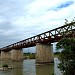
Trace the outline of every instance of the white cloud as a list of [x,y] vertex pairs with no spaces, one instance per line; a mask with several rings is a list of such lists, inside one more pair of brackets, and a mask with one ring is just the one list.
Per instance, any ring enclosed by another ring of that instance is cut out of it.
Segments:
[[35,0],[35,1],[28,5],[27,8],[28,9],[28,13],[32,14],[36,14],[42,12],[41,14],[45,13],[43,12],[49,9],[51,9],[57,7],[58,5],[62,5],[61,4],[66,2],[67,1],[72,1],[70,0],[55,0],[57,1],[53,0]]
[[[56,8],[59,3],[60,5],[62,1],[58,0],[58,1],[54,3],[49,0],[50,1],[46,0],[48,1],[44,0],[45,1],[40,0],[42,1],[36,0],[36,1],[32,3],[27,7],[28,9],[28,14],[26,16],[22,16],[18,18],[16,19],[18,20],[13,21],[13,24],[17,26],[18,26],[23,29],[24,27],[27,28],[28,28],[32,26],[32,27],[35,26],[36,26],[36,28],[40,29],[37,27],[41,26],[39,27],[43,29],[44,28],[45,29],[49,27],[50,28],[52,29],[52,25],[53,27],[56,26],[54,27],[58,26],[57,27],[62,25],[63,23],[64,25],[64,19],[67,18],[67,19],[70,18],[70,21],[74,16],[73,17],[74,11],[74,5],[71,5],[65,8],[58,10],[60,11],[49,10],[48,12],[49,7],[50,9],[52,5],[53,6],[55,7],[56,5]],[[43,9],[42,11],[43,7],[45,7],[45,8],[44,12]],[[64,0],[64,2],[66,1],[68,0]],[[48,4],[50,3],[53,5]],[[46,27],[47,25],[48,27]],[[32,14],[34,15],[31,15]]]
[[[32,36],[35,35],[36,35],[45,31],[47,31],[55,28],[60,26],[64,24],[64,20],[65,18],[69,20],[73,20],[71,19],[73,18],[75,14],[73,13],[75,13],[74,8],[74,4],[72,4],[66,7],[62,8],[58,9],[60,10],[54,10],[58,8],[57,7],[69,1],[74,1],[72,0],[31,0],[33,1],[29,0],[15,0],[17,1],[13,0],[7,0],[6,2],[2,1],[1,1],[2,3],[0,5],[0,11],[1,9],[0,14],[0,34],[1,38],[3,35],[3,40],[0,41],[3,41],[5,39],[4,36],[7,36],[6,40],[7,38],[12,39],[13,39],[13,41],[21,40]],[[6,41],[8,45],[9,42],[7,41]],[[10,41],[11,44],[13,42],[11,41]]]

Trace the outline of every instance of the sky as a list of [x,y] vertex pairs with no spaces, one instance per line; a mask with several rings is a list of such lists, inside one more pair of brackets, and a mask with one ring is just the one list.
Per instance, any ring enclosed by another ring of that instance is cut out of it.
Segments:
[[0,0],[0,48],[1,48],[14,43],[20,41],[31,37],[35,35],[39,34],[43,32],[49,31],[50,30],[61,26],[65,24],[65,22],[64,24],[66,18],[68,21],[72,21],[72,20],[75,16],[75,0]]

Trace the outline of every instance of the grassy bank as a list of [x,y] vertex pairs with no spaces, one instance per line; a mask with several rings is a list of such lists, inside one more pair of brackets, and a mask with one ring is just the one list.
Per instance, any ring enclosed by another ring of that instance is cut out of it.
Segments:
[[23,53],[24,60],[25,59],[35,59],[35,53]]
[[[23,58],[26,59],[35,59],[35,55],[37,54],[34,53],[23,53]],[[55,52],[54,55],[54,57],[59,57],[60,52]]]

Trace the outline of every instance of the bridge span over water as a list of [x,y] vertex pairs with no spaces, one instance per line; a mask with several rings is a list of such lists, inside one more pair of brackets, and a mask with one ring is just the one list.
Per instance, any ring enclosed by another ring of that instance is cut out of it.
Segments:
[[18,60],[18,61],[23,59],[22,47],[23,48],[24,48],[36,46],[36,62],[39,63],[49,63],[54,60],[53,59],[52,47],[51,43],[56,42],[58,42],[61,38],[68,37],[75,37],[75,22],[70,22],[72,23],[67,23],[66,25],[53,29],[43,33],[37,35],[23,40],[12,44],[4,47],[2,48],[0,48],[1,54],[1,60],[11,59],[12,60]]

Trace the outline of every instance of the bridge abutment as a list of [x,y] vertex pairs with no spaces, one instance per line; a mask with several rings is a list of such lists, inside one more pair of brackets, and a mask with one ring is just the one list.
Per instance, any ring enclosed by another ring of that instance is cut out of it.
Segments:
[[11,51],[11,60],[16,61],[23,61],[23,50],[21,49],[14,49],[12,50]]
[[45,44],[37,43],[36,46],[36,63],[39,64],[47,64],[55,62],[54,61],[54,59],[52,50],[52,48],[53,50],[52,45]]
[[5,51],[1,51],[1,60],[10,60],[11,59],[11,55],[10,51],[6,52]]

